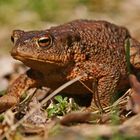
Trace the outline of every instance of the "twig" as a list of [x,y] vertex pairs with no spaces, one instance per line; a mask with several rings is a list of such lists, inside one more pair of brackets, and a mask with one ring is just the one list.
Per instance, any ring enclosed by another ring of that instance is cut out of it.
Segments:
[[[116,106],[119,105],[126,103],[128,102],[125,100],[125,99],[128,94],[131,90],[130,88],[129,90],[127,90],[125,94],[122,96],[110,106],[103,108],[106,112],[106,113],[110,111],[111,108]],[[94,115],[95,114],[96,114],[100,112],[99,110],[95,111],[90,113]]]
[[129,90],[127,90],[125,94],[118,99],[118,100],[113,103],[113,106],[117,106],[115,105],[119,104],[120,101],[125,97],[126,97],[131,90],[130,88]]
[[30,91],[29,93],[24,100],[20,102],[20,105],[24,104],[25,102],[30,101],[36,92],[38,90],[35,88],[33,88],[31,93]]
[[[99,91],[93,92],[93,90],[91,89],[85,84],[80,80],[79,80],[82,85],[93,94],[93,96],[95,104],[100,111],[100,112],[104,112],[103,108],[101,104],[98,92]],[[97,88],[97,87],[96,86],[96,88]]]

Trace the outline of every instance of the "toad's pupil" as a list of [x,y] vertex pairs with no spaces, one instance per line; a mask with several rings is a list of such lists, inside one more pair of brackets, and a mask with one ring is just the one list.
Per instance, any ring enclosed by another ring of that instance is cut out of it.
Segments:
[[39,43],[48,43],[49,41],[49,39],[41,39],[40,38]]

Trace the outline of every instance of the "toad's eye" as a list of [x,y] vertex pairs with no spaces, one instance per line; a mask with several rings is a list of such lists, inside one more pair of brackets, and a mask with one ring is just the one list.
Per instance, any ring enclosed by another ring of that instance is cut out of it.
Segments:
[[39,38],[38,43],[40,47],[46,47],[51,45],[52,41],[51,37],[49,36],[45,36],[47,37],[43,37]]

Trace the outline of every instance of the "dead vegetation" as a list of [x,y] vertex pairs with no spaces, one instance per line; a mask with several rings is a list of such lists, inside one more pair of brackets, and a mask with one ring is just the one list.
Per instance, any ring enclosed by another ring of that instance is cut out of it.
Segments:
[[[68,137],[68,139],[83,139],[87,140],[92,138],[93,139],[105,139],[103,138],[112,139],[119,138],[124,139],[128,139],[132,138],[138,139],[139,135],[140,123],[139,125],[140,117],[140,91],[139,87],[140,84],[134,75],[130,75],[129,77],[132,89],[130,89],[122,96],[110,106],[104,109],[103,107],[104,113],[99,110],[91,113],[86,112],[82,112],[82,108],[77,105],[72,98],[66,97],[62,97],[61,95],[55,96],[57,94],[64,88],[65,88],[83,77],[78,77],[71,81],[63,85],[53,92],[52,94],[48,95],[48,89],[33,89],[29,90],[27,94],[22,97],[22,101],[15,107],[11,109],[0,115],[0,138],[3,139],[5,138],[9,140],[12,139],[30,139],[49,139],[53,140]],[[12,75],[17,75],[20,71],[16,69],[13,74],[13,72],[0,77],[8,80],[13,79]],[[17,68],[25,69],[21,64],[17,64]],[[37,97],[42,94],[43,94],[43,97]]]

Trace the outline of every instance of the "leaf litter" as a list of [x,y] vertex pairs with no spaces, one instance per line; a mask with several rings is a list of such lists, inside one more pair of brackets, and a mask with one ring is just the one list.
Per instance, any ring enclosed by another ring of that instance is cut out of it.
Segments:
[[[62,137],[67,135],[71,132],[72,137],[76,138],[89,139],[90,137],[94,138],[99,137],[105,137],[109,138],[113,137],[117,135],[124,135],[139,136],[140,124],[138,123],[140,118],[139,111],[140,113],[140,82],[136,79],[135,75],[130,74],[129,76],[130,84],[132,88],[130,89],[121,97],[110,106],[102,109],[106,111],[103,113],[99,110],[90,113],[88,112],[82,112],[83,108],[80,107],[74,103],[74,100],[68,97],[63,97],[60,95],[54,96],[57,94],[64,88],[77,81],[83,77],[78,77],[72,81],[65,84],[52,93],[50,95],[48,89],[44,91],[43,89],[33,89],[27,92],[30,92],[26,95],[24,100],[23,98],[19,105],[14,108],[12,108],[5,112],[0,115],[0,138],[15,139],[13,138],[20,139],[28,139],[32,138],[41,139],[56,139],[56,137]],[[20,72],[16,69],[14,73],[12,72],[7,75],[1,76],[1,78],[7,78],[12,77],[10,80],[11,82],[14,76],[10,75],[15,75]],[[50,118],[47,110],[51,106],[54,109],[56,114],[53,114]],[[43,93],[43,97],[36,99],[42,93]],[[21,65],[20,63],[21,69],[27,69]],[[59,110],[57,114],[55,110]],[[19,67],[19,64],[16,66]]]

